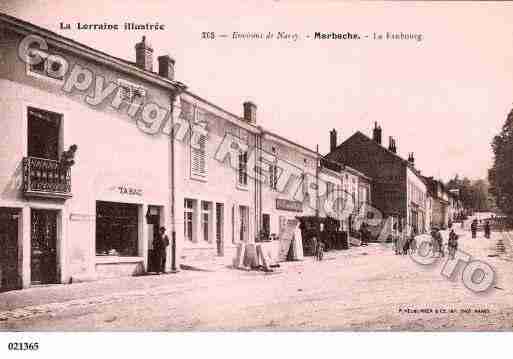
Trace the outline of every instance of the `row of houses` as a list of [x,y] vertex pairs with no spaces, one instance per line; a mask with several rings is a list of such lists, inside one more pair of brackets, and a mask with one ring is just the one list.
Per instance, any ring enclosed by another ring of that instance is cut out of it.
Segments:
[[372,178],[372,206],[382,213],[383,218],[391,219],[390,224],[393,229],[401,228],[409,230],[419,234],[429,231],[432,227],[447,228],[452,222],[461,217],[464,211],[458,192],[448,190],[442,181],[431,177],[424,176],[415,164],[414,152],[410,152],[407,159],[402,158],[397,152],[397,144],[396,139],[390,136],[387,148],[382,140],[382,127],[376,122],[372,131],[372,138],[359,131],[351,136],[341,144],[337,145],[335,129],[332,133],[332,139],[330,145],[330,151],[325,157],[326,159],[346,164]]
[[[374,177],[344,161],[329,161],[315,151],[260,126],[256,105],[250,102],[243,103],[240,117],[208,101],[175,79],[175,60],[167,54],[155,56],[153,47],[145,36],[135,46],[135,62],[120,59],[11,16],[0,14],[0,94],[1,125],[0,140],[0,281],[2,290],[47,284],[115,277],[145,273],[151,264],[153,238],[163,225],[176,245],[168,248],[167,270],[178,268],[182,262],[215,257],[232,258],[238,245],[287,235],[301,216],[338,217],[341,229],[350,230],[358,207],[373,200]],[[347,202],[355,203],[347,217],[323,204],[338,191]]]
[[422,175],[415,165],[413,152],[406,161],[398,155],[395,139],[391,137],[387,148],[382,143],[382,128],[376,123],[370,138],[359,131],[338,145],[336,129],[329,133],[330,152],[325,155],[260,126],[256,104],[245,101],[238,116],[200,96],[175,79],[175,60],[167,54],[157,55],[146,36],[135,45],[135,62],[120,59],[11,16],[0,14],[0,108],[2,116],[0,138],[0,289],[25,288],[33,285],[69,282],[141,274],[150,270],[154,238],[161,226],[166,228],[175,245],[168,248],[167,271],[175,269],[185,262],[221,257],[231,262],[239,245],[270,241],[279,252],[281,240],[298,227],[298,217],[337,218],[340,230],[351,234],[357,231],[367,204],[378,210],[388,222],[421,233],[433,226],[446,227],[462,210],[457,194],[447,191],[442,182]]

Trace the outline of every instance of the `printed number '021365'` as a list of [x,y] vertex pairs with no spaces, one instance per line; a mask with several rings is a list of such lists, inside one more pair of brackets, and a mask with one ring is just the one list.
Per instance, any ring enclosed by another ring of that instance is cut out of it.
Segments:
[[10,342],[8,345],[8,350],[11,351],[37,351],[39,348],[39,343],[37,342],[31,342],[33,343],[25,342]]

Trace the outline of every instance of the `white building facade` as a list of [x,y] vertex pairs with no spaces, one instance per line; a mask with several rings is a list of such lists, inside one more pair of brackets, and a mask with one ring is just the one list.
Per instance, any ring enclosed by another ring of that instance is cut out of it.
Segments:
[[[172,244],[167,251],[166,270],[178,269],[183,261],[221,257],[230,263],[239,244],[290,235],[290,229],[297,224],[297,216],[323,215],[319,198],[325,198],[327,183],[342,187],[347,183],[349,192],[359,194],[358,185],[339,174],[319,169],[319,153],[257,126],[256,105],[244,102],[243,116],[235,115],[193,93],[174,79],[174,60],[166,55],[158,56],[158,71],[153,71],[153,49],[145,37],[135,46],[136,62],[121,60],[10,16],[1,15],[2,55],[0,66],[0,103],[2,127],[0,146],[0,290],[27,287],[39,284],[66,283],[103,278],[143,274],[152,270],[152,243],[160,227],[165,227]],[[40,62],[28,63],[20,50],[25,48],[31,56],[40,56]]]

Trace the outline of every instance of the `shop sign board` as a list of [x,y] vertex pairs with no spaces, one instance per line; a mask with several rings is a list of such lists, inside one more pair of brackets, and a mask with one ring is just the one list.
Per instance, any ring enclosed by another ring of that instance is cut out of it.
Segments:
[[276,209],[281,210],[297,212],[302,212],[303,210],[303,203],[300,201],[294,201],[292,200],[276,198]]

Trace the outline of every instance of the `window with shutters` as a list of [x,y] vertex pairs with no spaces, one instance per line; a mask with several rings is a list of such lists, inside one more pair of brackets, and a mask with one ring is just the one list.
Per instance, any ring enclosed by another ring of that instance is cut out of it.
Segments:
[[238,186],[244,188],[246,188],[248,184],[247,166],[248,158],[248,154],[246,150],[245,152],[241,152],[239,153],[238,162]]
[[197,138],[197,143],[191,145],[191,177],[199,179],[206,180],[207,174],[206,144],[207,139],[207,135],[198,135]]
[[334,183],[330,182],[326,182],[326,198],[329,200],[333,200],[335,195],[334,191],[335,185]]
[[277,191],[278,175],[278,168],[276,164],[272,164],[270,165],[269,166],[269,185],[271,190],[273,191]]
[[123,102],[130,104],[131,103],[142,103],[146,95],[146,90],[140,86],[122,79],[118,79],[118,83],[120,95]]

